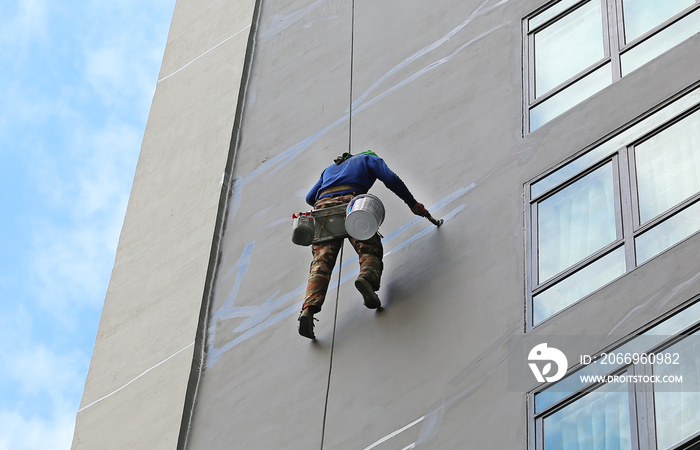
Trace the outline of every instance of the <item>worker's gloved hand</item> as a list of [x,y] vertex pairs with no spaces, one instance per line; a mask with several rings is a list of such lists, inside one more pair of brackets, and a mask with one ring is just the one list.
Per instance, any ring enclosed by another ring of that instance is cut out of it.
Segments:
[[428,217],[430,214],[423,204],[419,202],[417,202],[412,208],[411,206],[411,211],[416,215],[424,217]]

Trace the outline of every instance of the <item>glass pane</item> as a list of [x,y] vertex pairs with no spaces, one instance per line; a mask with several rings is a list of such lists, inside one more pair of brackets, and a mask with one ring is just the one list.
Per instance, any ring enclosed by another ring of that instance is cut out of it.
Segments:
[[535,34],[535,60],[536,96],[546,92],[560,84],[603,58],[604,54],[601,7],[600,0],[594,0],[572,12],[561,19]]
[[618,450],[631,449],[630,403],[626,384],[621,383],[612,391],[606,386],[606,392],[594,391],[544,419],[544,450],[578,450],[582,449],[601,450]]
[[684,340],[666,349],[663,353],[680,353],[680,364],[676,365],[662,364],[655,364],[653,369],[655,375],[663,376],[682,376],[682,384],[675,385],[674,390],[679,392],[666,392],[656,388],[654,393],[655,403],[657,445],[659,450],[666,450],[700,431],[700,377],[700,343],[695,337],[699,333],[694,333],[693,337]]
[[564,11],[568,8],[572,6],[580,0],[562,0],[546,10],[530,19],[529,22],[529,30],[533,30],[547,21],[552,18]]
[[623,77],[646,63],[692,36],[700,30],[700,8],[677,22],[654,35],[650,38],[621,55],[622,69]]
[[538,204],[538,236],[539,282],[544,281],[615,241],[617,237],[612,162],[610,162]]
[[531,196],[537,197],[598,162],[629,143],[633,140],[652,130],[700,102],[700,89],[696,89],[638,123],[608,140],[579,158],[564,166],[532,185]]
[[675,335],[695,324],[700,321],[700,301],[698,301],[684,310],[643,333],[644,336],[657,335],[665,336]]
[[612,83],[612,73],[610,64],[606,64],[577,82],[548,99],[530,110],[530,131],[533,131],[554,118],[598,92]]
[[635,151],[639,204],[640,222],[644,223],[700,191],[700,112],[695,112],[690,116],[675,124],[644,142],[636,146]]
[[626,38],[626,42],[630,42],[686,8],[695,4],[695,0],[623,0],[624,23]]
[[700,203],[696,203],[668,219],[641,235],[635,239],[636,245],[637,264],[641,264],[700,230]]
[[[663,342],[669,336],[677,335],[684,330],[700,321],[700,300],[694,304],[642,334],[643,338],[635,338],[619,347],[614,351],[619,354],[634,353],[648,353]],[[601,366],[599,359],[568,376],[535,395],[535,410],[537,414],[548,408],[589,384],[581,381],[580,375],[601,375],[610,371],[610,365]],[[650,341],[648,337],[659,336],[659,341]]]
[[624,248],[621,247],[582,269],[548,289],[533,297],[533,317],[534,325],[538,324],[625,273],[626,270]]

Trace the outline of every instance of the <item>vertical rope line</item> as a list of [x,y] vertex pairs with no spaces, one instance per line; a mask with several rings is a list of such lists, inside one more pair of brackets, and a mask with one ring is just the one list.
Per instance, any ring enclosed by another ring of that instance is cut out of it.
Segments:
[[[332,370],[337,323],[340,290],[342,277],[342,267],[344,248],[344,237],[341,241],[340,256],[338,276],[338,282],[336,290],[336,294],[334,318],[331,346],[328,377],[323,419],[321,441],[321,450],[324,448],[327,416],[330,392]],[[351,37],[350,41],[351,45],[350,52],[349,113],[348,142],[348,152],[351,153],[352,147],[352,120],[353,98],[353,84],[354,62],[354,39],[355,17],[355,0],[351,0]]]
[[344,238],[341,242],[340,256],[338,276],[338,284],[336,290],[336,295],[334,319],[330,355],[330,359],[328,377],[323,420],[321,442],[321,450],[323,450],[325,439],[326,422],[328,409],[331,380],[334,351],[334,346],[336,333],[339,299],[339,294],[341,285],[342,273],[342,268],[344,245]]
[[352,0],[351,9],[351,38],[350,61],[350,75],[349,98],[349,145],[348,152],[351,153],[352,147],[352,123],[353,101],[353,85],[354,63],[354,39],[355,17],[355,0]]

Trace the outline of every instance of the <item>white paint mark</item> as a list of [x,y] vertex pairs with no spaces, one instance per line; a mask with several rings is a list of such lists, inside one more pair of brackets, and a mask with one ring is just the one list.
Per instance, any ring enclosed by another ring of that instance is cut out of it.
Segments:
[[[387,441],[391,439],[410,428],[416,425],[424,420],[425,416],[423,416],[413,422],[394,432],[382,438],[364,449],[365,450],[370,450]],[[406,449],[415,448],[415,443],[410,445]]]
[[275,15],[272,19],[273,24],[262,30],[259,34],[259,39],[263,42],[276,35],[297,22],[327,1],[328,0],[318,0],[313,3],[293,13],[286,15]]
[[148,369],[124,385],[118,389],[107,395],[93,402],[78,410],[78,414],[79,413],[92,406],[108,398],[124,389],[131,384],[141,378],[148,373],[191,347],[194,346],[194,342],[162,361]]
[[332,20],[339,18],[339,16],[337,15],[332,15],[334,16],[330,16],[315,20],[307,23],[302,26],[302,28],[306,29],[310,28],[317,23],[325,21]]
[[511,24],[510,22],[506,22],[488,30],[463,44],[447,56],[431,63],[427,66],[419,70],[395,85],[387,89],[370,100],[361,104],[361,100],[357,100],[354,104],[352,112],[357,113],[363,111],[384,98],[414,81],[431,71],[450,61],[463,50],[492,33]]
[[[296,289],[277,298],[279,291],[275,293],[261,305],[249,306],[235,306],[235,302],[241,282],[251,263],[251,253],[255,243],[251,242],[245,249],[238,262],[223,275],[223,281],[236,273],[236,279],[234,285],[226,296],[224,303],[210,318],[207,342],[207,356],[206,369],[212,368],[224,353],[269,327],[291,316],[299,311],[302,301],[297,302],[280,313],[270,317],[276,309],[299,297],[306,290],[306,282]],[[213,345],[216,340],[216,328],[219,320],[226,320],[243,316],[248,318],[233,331],[243,333],[223,346],[217,348]],[[457,190],[429,207],[429,210],[437,211],[466,194],[476,187],[476,182]],[[343,273],[341,285],[359,275],[358,257],[355,255],[342,263]],[[420,217],[416,217],[395,231],[386,236],[382,241],[385,245],[403,232],[420,224],[425,224],[424,219]],[[438,228],[431,224],[421,231],[398,244],[395,249],[384,255],[387,256],[398,248],[402,248]],[[445,223],[464,209],[465,205],[460,205],[444,217]],[[344,268],[356,265],[354,269],[347,272]],[[340,269],[336,266],[332,273],[336,274]]]
[[672,299],[675,298],[677,293],[685,289],[689,285],[696,283],[696,281],[700,276],[700,271],[694,275],[694,276],[679,284],[672,290],[670,295],[668,295],[664,298],[657,298],[662,295],[662,291],[658,291],[650,297],[642,304],[635,307],[626,314],[608,333],[608,335],[613,335],[617,329],[627,323],[628,319],[637,315],[637,311],[643,311],[648,310],[649,305],[654,305],[659,310]]
[[[352,104],[353,115],[359,113],[372,106],[394,92],[400,89],[433,70],[450,61],[459,53],[471,45],[499,29],[508,26],[510,22],[503,23],[483,33],[463,44],[447,56],[429,64],[402,81],[388,88],[368,101],[365,101],[369,94],[378,88],[389,77],[418,59],[436,49],[451,38],[477,17],[487,13],[506,3],[511,0],[501,0],[496,4],[482,10],[491,0],[486,0],[470,15],[468,19],[441,39],[424,48],[396,66],[378,80]],[[349,109],[344,115],[328,126],[291,147],[265,162],[242,179],[240,186],[235,187],[239,189],[251,183],[261,175],[267,173],[263,180],[268,179],[283,169],[287,164],[312,145],[316,141],[347,121],[349,117]],[[237,206],[232,207],[232,215],[237,211]]]
[[[365,91],[352,105],[353,110],[365,100],[369,94],[375,90],[388,79],[400,70],[406,67],[420,58],[430,53],[452,39],[457,34],[478,17],[486,14],[496,9],[510,0],[502,0],[495,4],[483,9],[491,0],[486,0],[474,10],[468,18],[441,38],[416,52],[408,58],[397,65],[382,76]],[[484,36],[483,34],[478,38],[471,41],[475,41]]]
[[[294,314],[301,305],[300,301],[274,316],[270,317],[274,310],[297,298],[305,290],[306,284],[276,299],[277,292],[262,305],[246,307],[234,306],[233,301],[237,295],[237,288],[228,293],[225,304],[211,316],[210,321],[206,369],[212,368],[224,353],[263,330]],[[465,21],[442,38],[419,51],[396,66],[371,86],[355,103],[354,113],[363,111],[392,93],[440,66],[449,62],[458,54],[471,45],[498,30],[510,25],[510,22],[503,23],[484,32],[462,44],[446,56],[423,67],[412,75],[368,100],[368,96],[382,85],[390,76],[438,48],[455,36],[477,17],[489,13],[511,0],[498,0],[495,4],[489,5],[493,0],[484,0]],[[347,113],[331,124],[266,161],[244,177],[235,179],[230,201],[229,221],[235,216],[241,204],[242,189],[260,177],[265,181],[280,171],[290,162],[319,139],[342,124],[350,118]],[[220,348],[214,348],[217,320],[226,320],[234,317],[249,317],[244,326],[240,325],[235,331],[243,333]],[[271,26],[257,37],[262,41],[279,32],[302,18],[326,0],[316,0],[313,4],[291,15],[274,17],[280,22],[275,26]],[[437,206],[442,207],[467,193],[491,175],[500,166],[500,162],[491,171],[469,186],[458,190],[440,201]],[[386,256],[424,236],[437,228],[429,226],[406,240],[387,253]],[[415,218],[386,237],[383,241],[385,243],[417,224],[424,223],[422,218]],[[465,205],[460,205],[444,217],[445,222],[465,209]],[[347,281],[359,273],[359,266],[342,277],[341,284]],[[343,267],[350,263],[356,264],[357,258],[351,258]],[[267,225],[275,226],[283,222],[280,220]],[[245,272],[238,273],[240,279]]]
[[251,25],[248,25],[241,30],[235,33],[221,42],[203,53],[172,73],[158,80],[160,82],[169,78],[173,76],[189,66],[199,59],[238,35],[246,30],[250,28]]

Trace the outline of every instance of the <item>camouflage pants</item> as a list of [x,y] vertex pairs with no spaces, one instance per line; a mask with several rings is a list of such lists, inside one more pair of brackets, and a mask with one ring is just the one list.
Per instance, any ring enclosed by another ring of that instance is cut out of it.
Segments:
[[[313,260],[311,264],[307,288],[303,308],[311,308],[314,312],[318,312],[323,304],[335,263],[344,240],[340,238],[312,245]],[[349,237],[348,239],[359,256],[360,272],[359,277],[368,281],[375,291],[379,289],[381,276],[383,268],[383,248],[380,236],[376,234],[370,238],[362,241]],[[319,200],[315,203],[315,209],[322,209],[349,203],[354,198],[352,194],[327,197]]]

